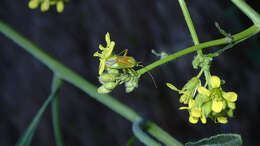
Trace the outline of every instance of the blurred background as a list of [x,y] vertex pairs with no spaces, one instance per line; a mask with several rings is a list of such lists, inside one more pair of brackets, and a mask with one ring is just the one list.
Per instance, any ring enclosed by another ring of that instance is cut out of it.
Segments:
[[[115,52],[121,52],[124,48],[129,48],[129,55],[134,57],[146,66],[159,58],[151,53],[152,48],[158,52],[165,52],[170,54],[192,45],[193,43],[177,1],[167,0],[73,0],[65,4],[64,12],[60,14],[56,13],[55,6],[43,14],[39,9],[31,11],[28,7],[28,0],[0,0],[0,18],[54,57],[59,60],[92,83],[98,86],[100,85],[97,78],[99,60],[92,55],[98,50],[98,45],[104,42],[104,36],[106,32],[110,32],[111,38],[116,41]],[[187,55],[157,68],[151,71],[158,85],[156,90],[151,79],[148,75],[144,75],[140,80],[139,88],[126,95],[123,87],[119,87],[111,93],[116,99],[128,105],[144,117],[155,122],[173,136],[182,142],[192,141],[222,133],[234,133],[241,134],[245,145],[259,145],[259,140],[257,136],[260,120],[259,116],[260,110],[260,92],[259,88],[260,82],[260,34],[227,51],[212,62],[211,73],[217,75],[226,80],[224,90],[237,92],[239,96],[234,118],[229,119],[229,123],[224,125],[215,124],[209,119],[206,125],[199,124],[193,125],[188,122],[188,112],[177,110],[181,106],[178,94],[170,90],[165,86],[166,82],[174,83],[179,89],[192,77],[199,72],[193,69],[191,63],[195,53]],[[52,73],[48,68],[0,33],[0,146],[7,146],[14,145],[50,93],[50,88]],[[131,130],[131,123],[101,104],[91,98],[80,90],[67,83],[61,88],[60,99],[60,117],[65,146],[124,146],[133,134]],[[232,34],[242,31],[252,24],[230,1],[224,1],[186,0],[189,9],[201,42],[223,37],[214,26],[214,22],[218,22],[223,29]],[[32,146],[55,146],[51,119],[51,112],[49,108],[42,118],[32,142]],[[248,1],[256,10],[260,10],[260,1]],[[220,49],[220,46],[206,49],[210,52]],[[143,146],[140,142],[136,141],[133,146]]]

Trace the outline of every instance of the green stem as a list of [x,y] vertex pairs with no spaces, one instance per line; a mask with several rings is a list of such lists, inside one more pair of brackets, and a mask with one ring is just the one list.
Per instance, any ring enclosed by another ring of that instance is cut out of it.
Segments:
[[260,28],[260,15],[243,0],[231,0],[240,10],[252,20],[254,24],[259,26]]
[[[168,62],[176,59],[180,57],[201,49],[207,48],[215,46],[227,44],[229,43],[225,38],[221,38],[221,39],[214,40],[202,43],[199,44],[182,50],[170,55],[164,58],[154,62],[153,63],[142,68],[137,71],[139,75],[140,74],[141,75],[159,66]],[[241,32],[234,35],[232,35],[233,39],[233,41],[238,41],[245,38],[248,38],[256,34],[260,31],[260,27],[254,25]]]
[[64,145],[63,142],[60,126],[59,115],[59,97],[58,93],[57,93],[54,98],[52,102],[52,121],[54,130],[54,134],[56,143],[57,146],[62,146]]
[[[186,5],[186,4],[185,0],[179,0],[179,3],[183,13],[185,20],[190,32],[192,38],[195,45],[198,45],[199,44],[199,40],[195,29],[190,14]],[[198,52],[197,50],[198,54],[202,55],[202,53],[203,55],[202,50],[198,50]]]
[[140,141],[147,146],[162,146],[161,144],[157,142],[143,131],[144,127],[143,129],[142,123],[143,121],[141,118],[140,120],[135,122],[134,124],[133,122],[133,126],[132,129],[134,134],[139,140]]
[[[76,87],[77,87],[86,93],[91,97],[103,104],[105,105],[112,110],[133,123],[141,119],[140,115],[139,115],[133,110],[127,106],[121,103],[117,100],[111,96],[107,94],[98,94],[97,91],[97,87],[92,84],[84,79],[84,78],[74,72],[50,56],[45,52],[30,41],[21,35],[6,24],[1,21],[0,22],[0,32],[1,32],[16,43],[17,44],[23,48],[44,64],[58,76],[62,79],[70,83]],[[167,141],[165,142],[165,138],[160,137],[162,136],[154,137],[161,141],[167,145],[174,145],[178,146],[180,142],[179,142],[168,134],[162,130],[160,131],[163,135],[167,135]],[[156,129],[160,128],[158,126],[154,124],[151,128],[152,129]],[[155,131],[148,131],[151,135],[155,135],[158,133],[152,133]],[[177,141],[178,143],[175,142]]]
[[62,84],[62,82],[58,77],[54,75],[52,82],[52,90],[50,96],[46,99],[44,103],[39,110],[36,115],[33,119],[29,126],[25,131],[23,135],[21,136],[16,144],[16,146],[29,146],[30,144],[35,131],[41,118],[41,117],[49,104],[55,97],[58,91],[58,90]]
[[149,122],[145,125],[148,127],[148,131],[147,132],[151,134],[151,135],[155,137],[162,142],[168,146],[182,146],[184,145],[172,137],[162,129],[160,127],[156,126],[156,124],[152,122]]

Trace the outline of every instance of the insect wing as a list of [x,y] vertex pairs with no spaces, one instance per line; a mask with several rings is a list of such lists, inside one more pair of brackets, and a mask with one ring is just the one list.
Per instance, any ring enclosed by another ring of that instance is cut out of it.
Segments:
[[136,64],[136,62],[134,58],[133,57],[125,56],[118,56],[116,59],[119,66],[121,66],[125,68],[130,68],[135,66]]

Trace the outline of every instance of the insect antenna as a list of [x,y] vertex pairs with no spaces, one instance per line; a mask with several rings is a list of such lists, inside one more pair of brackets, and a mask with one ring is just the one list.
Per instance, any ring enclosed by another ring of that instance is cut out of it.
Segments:
[[[155,80],[150,71],[147,71],[147,72],[151,78],[153,82],[153,83],[155,86],[155,88],[159,88],[158,87]],[[135,66],[139,67],[137,66],[141,67],[145,67],[140,63],[142,62],[137,62],[137,65]]]
[[154,78],[150,72],[148,70],[147,72],[151,78],[156,88],[158,88],[158,87]]

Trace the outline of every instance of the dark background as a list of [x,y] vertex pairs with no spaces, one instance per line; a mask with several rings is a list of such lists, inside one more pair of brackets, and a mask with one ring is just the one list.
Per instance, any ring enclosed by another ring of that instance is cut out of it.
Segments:
[[[98,59],[93,57],[93,53],[98,50],[98,43],[104,43],[104,36],[106,32],[110,32],[112,40],[116,41],[116,52],[119,52],[125,48],[129,48],[129,55],[134,56],[138,61],[142,61],[145,66],[159,59],[150,53],[152,49],[161,52],[173,53],[192,45],[193,43],[177,1],[168,0],[72,0],[66,4],[63,13],[58,14],[54,8],[44,14],[38,10],[30,10],[27,5],[28,1],[21,0],[0,0],[0,18],[56,58],[94,84],[98,86]],[[148,75],[142,76],[138,89],[126,95],[123,88],[119,87],[111,93],[115,98],[128,105],[143,116],[155,122],[173,136],[182,142],[192,141],[222,133],[236,133],[241,134],[245,145],[258,145],[259,122],[260,102],[260,65],[259,34],[227,51],[213,61],[211,68],[212,73],[226,80],[224,90],[237,92],[239,96],[235,116],[226,125],[216,124],[209,120],[206,125],[199,124],[193,125],[188,122],[188,112],[179,110],[178,95],[165,86],[165,82],[171,82],[180,88],[193,76],[199,72],[192,69],[191,62],[195,53],[178,59],[161,66],[151,71],[158,85],[157,90]],[[7,38],[0,34],[0,146],[7,146],[14,145],[18,138],[26,128],[50,92],[50,85],[53,73],[45,66]],[[61,124],[64,140],[66,146],[123,146],[132,135],[131,123],[126,120],[91,98],[86,94],[66,82],[61,90],[60,99],[60,114]],[[224,29],[233,34],[242,31],[251,25],[250,20],[245,16],[229,1],[209,0],[187,0],[188,7],[192,16],[200,41],[203,42],[222,37],[215,27],[213,22],[217,21]],[[52,129],[50,108],[48,109],[40,122],[33,140],[32,146],[55,146]],[[260,7],[259,1],[248,1],[257,11]],[[218,47],[206,49],[212,51],[219,49]],[[135,142],[135,146],[142,146],[140,142]]]

